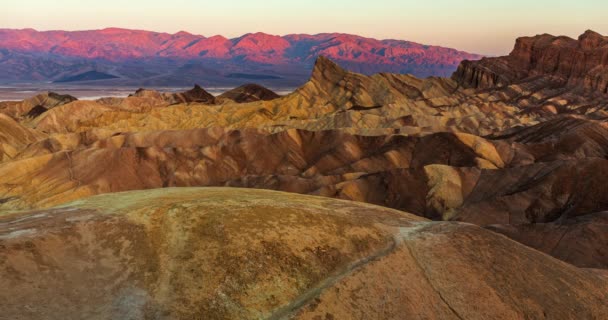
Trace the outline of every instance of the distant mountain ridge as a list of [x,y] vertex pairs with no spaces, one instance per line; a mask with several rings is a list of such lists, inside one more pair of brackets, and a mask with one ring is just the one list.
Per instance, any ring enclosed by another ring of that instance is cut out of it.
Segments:
[[207,37],[183,32],[173,34],[114,28],[101,30],[81,31],[38,31],[31,29],[0,29],[0,81],[53,81],[65,78],[75,78],[92,71],[112,75],[118,79],[101,79],[105,82],[119,84],[134,83],[146,85],[181,84],[190,84],[194,81],[206,84],[232,84],[246,81],[237,75],[244,74],[277,83],[300,84],[305,81],[317,56],[326,56],[357,72],[368,74],[379,72],[410,73],[419,76],[449,76],[462,60],[476,60],[483,56],[437,46],[429,46],[407,41],[395,40],[378,40],[349,34],[327,33],[314,35],[298,34],[278,36],[261,33],[250,33],[231,40],[222,36]]

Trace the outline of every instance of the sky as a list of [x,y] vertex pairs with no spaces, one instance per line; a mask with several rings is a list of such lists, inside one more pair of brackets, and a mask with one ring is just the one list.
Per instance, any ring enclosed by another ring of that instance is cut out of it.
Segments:
[[588,29],[608,35],[608,0],[467,0],[301,0],[297,1],[279,0],[217,0],[213,1],[191,0],[1,0],[0,28],[33,28],[39,30],[86,30],[117,27],[175,33],[182,30],[207,36],[220,34],[232,38],[251,32],[262,32],[279,35],[302,33],[343,32],[381,39],[398,39],[456,48],[465,51],[490,55],[503,55],[511,51],[516,37],[546,33],[576,37]]

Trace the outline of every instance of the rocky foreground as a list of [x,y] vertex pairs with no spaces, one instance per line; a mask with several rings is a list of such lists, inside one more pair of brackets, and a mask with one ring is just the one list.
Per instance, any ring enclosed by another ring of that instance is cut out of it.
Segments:
[[449,222],[434,222],[403,212],[365,204],[269,191],[219,188],[171,188],[103,195],[77,201],[53,209],[5,215],[0,220],[0,298],[3,317],[7,319],[387,319],[601,319],[608,317],[608,277],[605,273],[577,268],[474,225]]
[[[319,58],[308,82],[291,94],[282,97],[259,85],[244,85],[215,98],[199,86],[179,94],[141,89],[129,97],[81,101],[69,96],[50,93],[15,102],[0,102],[0,254],[6,271],[0,277],[12,314],[42,315],[100,314],[106,317],[191,318],[205,313],[210,318],[401,318],[405,313],[414,318],[606,318],[606,270],[608,266],[608,199],[604,193],[608,188],[608,99],[604,80],[608,64],[608,38],[588,31],[577,40],[546,35],[520,39],[510,56],[463,62],[452,78],[420,78],[398,74],[378,74],[371,76],[348,72],[327,58]],[[180,189],[179,187],[223,186],[268,189],[372,203],[400,211],[325,199],[239,189]],[[50,295],[44,288],[62,288],[63,295]],[[354,229],[331,230],[332,223]],[[27,300],[30,314],[17,306]],[[90,288],[99,280],[108,287]],[[115,192],[158,189],[121,194]]]

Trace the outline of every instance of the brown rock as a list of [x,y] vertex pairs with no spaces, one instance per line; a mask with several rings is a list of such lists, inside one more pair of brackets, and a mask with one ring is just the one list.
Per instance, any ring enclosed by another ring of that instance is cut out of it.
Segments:
[[197,84],[193,89],[181,93],[169,94],[165,94],[164,99],[171,104],[189,103],[196,102],[194,103],[211,104],[215,104],[215,97],[209,93]]
[[280,97],[279,95],[272,91],[262,86],[255,84],[247,84],[221,94],[218,98],[220,100],[239,103],[243,103],[259,101],[267,101],[276,99]]
[[177,188],[106,195],[79,201],[54,209],[13,214],[0,218],[0,296],[4,317],[26,319],[53,318],[100,318],[245,319],[293,317],[299,319],[335,318],[340,319],[370,319],[434,318],[451,319],[516,318],[607,318],[608,279],[597,273],[574,267],[481,228],[457,223],[434,223],[402,212],[363,204],[258,190]]
[[0,112],[15,118],[19,118],[23,117],[28,118],[35,118],[47,111],[47,110],[67,104],[77,100],[75,97],[68,95],[63,95],[52,92],[45,92],[19,102],[14,102],[4,103],[4,105],[0,104]]
[[600,93],[608,93],[608,38],[592,31],[588,30],[576,40],[563,36],[557,37],[546,34],[533,37],[519,38],[513,50],[508,56],[495,58],[485,58],[479,61],[466,61],[462,63],[454,74],[453,79],[457,80],[462,85],[475,88],[492,88],[498,86],[504,86],[538,76],[558,78],[564,85],[585,87],[585,89]]
[[568,218],[546,223],[515,225],[493,225],[486,227],[491,230],[505,235],[519,242],[579,267],[588,268],[608,269],[608,213],[602,212],[573,218]]
[[130,95],[130,97],[134,97],[145,98],[163,101],[170,105],[184,103],[188,103],[215,104],[215,97],[198,85],[194,85],[193,89],[184,92],[178,93],[162,93],[158,91],[152,90],[143,89],[143,88],[137,90],[134,94]]
[[4,114],[0,113],[0,162],[12,159],[18,156],[19,153],[33,143],[42,139],[45,135],[30,129],[25,128],[10,117]]

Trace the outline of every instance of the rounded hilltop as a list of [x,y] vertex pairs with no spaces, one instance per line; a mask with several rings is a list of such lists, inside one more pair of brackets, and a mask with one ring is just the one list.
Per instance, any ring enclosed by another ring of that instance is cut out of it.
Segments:
[[9,318],[29,319],[52,318],[192,319],[199,317],[210,319],[319,319],[401,319],[410,317],[452,319],[515,318],[604,318],[608,316],[606,301],[608,278],[584,269],[579,269],[476,226],[458,223],[434,222],[399,211],[366,204],[262,190],[215,188],[172,188],[109,194],[84,199],[51,209],[6,215],[0,218],[0,280],[3,315]]

